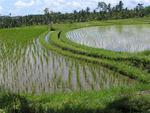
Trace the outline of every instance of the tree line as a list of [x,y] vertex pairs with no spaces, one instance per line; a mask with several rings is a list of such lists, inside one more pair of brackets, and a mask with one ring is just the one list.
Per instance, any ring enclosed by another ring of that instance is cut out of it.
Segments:
[[10,13],[9,16],[0,16],[0,28],[7,28],[23,26],[37,25],[46,24],[44,25],[55,23],[59,23],[70,22],[68,23],[77,22],[84,22],[94,20],[101,20],[118,19],[137,18],[139,17],[150,16],[150,6],[144,7],[144,5],[140,3],[134,8],[132,9],[130,9],[126,7],[124,7],[124,3],[121,1],[117,4],[118,5],[112,6],[110,3],[108,4],[104,2],[98,2],[97,7],[93,10],[90,9],[90,7],[88,7],[79,11],[75,10],[71,13],[65,13],[49,11],[48,7],[44,9],[44,14],[38,15],[17,16],[13,17],[12,17]]

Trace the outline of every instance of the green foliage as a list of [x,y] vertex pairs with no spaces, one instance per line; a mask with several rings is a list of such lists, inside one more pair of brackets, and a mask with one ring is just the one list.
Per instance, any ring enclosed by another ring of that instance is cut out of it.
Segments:
[[133,113],[149,113],[150,111],[150,106],[149,108],[150,104],[150,100],[149,102],[150,96],[148,95],[144,95],[146,96],[141,95],[140,96],[130,97],[125,97],[118,100],[116,100],[108,105],[105,111],[109,112],[107,111],[111,112],[113,111],[115,113],[130,113],[128,112]]
[[127,87],[121,87],[109,89],[101,90],[102,91],[81,92],[62,93],[34,95],[19,95],[15,94],[7,93],[0,94],[0,108],[2,112],[7,113],[71,113],[69,112],[78,113],[123,113],[121,112],[130,113],[128,112],[135,113],[144,113],[149,110],[150,101],[149,100],[149,94],[143,93],[140,94],[136,92],[140,92],[149,88],[147,87],[149,86],[140,84],[140,85],[133,86],[129,88]]
[[3,93],[1,94],[0,95],[0,108],[2,109],[7,113],[29,113],[29,108],[28,103],[25,97],[19,95],[8,93]]

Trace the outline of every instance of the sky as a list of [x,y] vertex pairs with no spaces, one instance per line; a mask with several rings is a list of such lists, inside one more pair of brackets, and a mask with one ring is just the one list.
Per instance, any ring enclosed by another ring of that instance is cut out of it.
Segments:
[[[14,16],[20,15],[37,14],[42,14],[44,9],[46,8],[50,8],[48,9],[52,11],[69,12],[72,12],[74,10],[79,10],[84,9],[88,6],[92,9],[96,8],[98,2],[103,1],[107,3],[111,3],[112,5],[116,5],[120,0],[0,0],[0,15],[8,15],[10,13]],[[135,7],[138,3],[143,3],[145,5],[150,5],[150,0],[122,0],[124,2],[124,6],[127,7],[131,8]]]

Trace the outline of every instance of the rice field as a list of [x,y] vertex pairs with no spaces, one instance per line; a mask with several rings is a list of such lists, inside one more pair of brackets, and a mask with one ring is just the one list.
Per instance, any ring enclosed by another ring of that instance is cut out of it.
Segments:
[[[65,92],[76,91],[99,90],[112,87],[126,85],[124,84],[129,85],[134,83],[132,79],[130,79],[119,74],[109,70],[101,66],[91,64],[91,63],[82,62],[77,60],[65,57],[52,52],[52,51],[48,50],[41,45],[38,38],[34,38],[32,42],[28,43],[27,43],[22,48],[22,45],[14,41],[16,43],[11,43],[11,46],[13,46],[13,48],[7,49],[10,45],[9,41],[1,41],[0,46],[1,46],[0,61],[0,85],[3,89],[16,93],[30,93],[37,94],[44,93]],[[48,37],[46,36],[44,41],[48,42]]]
[[124,108],[128,110],[139,110],[144,111],[148,109],[150,104],[149,98],[150,82],[150,30],[149,19],[128,19],[126,20],[121,20],[98,22],[55,24],[52,26],[55,31],[49,31],[47,26],[36,26],[24,27],[9,29],[0,29],[0,112],[6,111],[11,109],[21,111],[22,110],[31,113],[68,113],[72,112],[76,113],[105,113],[114,111],[114,113],[121,113],[120,110],[124,110]]
[[67,33],[67,36],[70,40],[80,44],[85,45],[90,47],[101,48],[108,50],[116,51],[129,52],[139,52],[147,50],[150,50],[150,25],[120,25],[114,26],[107,26],[95,27],[91,27],[83,28],[71,31]]

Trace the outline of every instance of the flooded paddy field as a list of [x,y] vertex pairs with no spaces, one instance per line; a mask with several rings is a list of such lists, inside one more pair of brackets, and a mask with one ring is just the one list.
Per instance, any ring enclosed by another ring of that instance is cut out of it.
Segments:
[[70,40],[80,44],[85,45],[91,47],[98,48],[102,48],[108,50],[116,51],[129,52],[142,52],[140,51],[150,50],[150,25],[146,24],[148,25],[124,25],[110,26],[92,27],[83,28],[71,31],[67,33],[67,36]]
[[112,87],[126,85],[132,85],[134,82],[130,79],[119,74],[102,67],[101,66],[88,63],[77,60],[62,56],[44,48],[40,43],[37,37],[36,39],[34,39],[28,43],[24,44],[24,46],[20,43],[13,41],[6,40],[6,41],[0,39],[0,88],[4,90],[6,90],[17,93],[32,93],[37,94],[44,93],[61,92],[80,91],[95,90],[99,90]]

